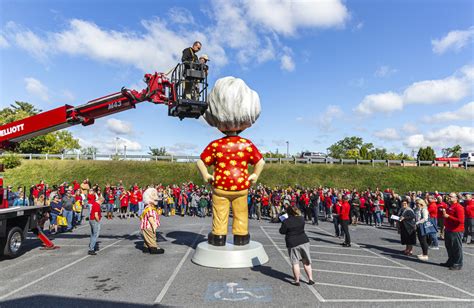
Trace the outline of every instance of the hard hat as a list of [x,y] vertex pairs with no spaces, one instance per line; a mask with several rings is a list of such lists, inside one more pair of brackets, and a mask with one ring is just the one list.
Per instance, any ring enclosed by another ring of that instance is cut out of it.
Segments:
[[200,56],[199,59],[203,58],[204,59],[207,61],[210,61],[208,55],[206,54],[204,54]]

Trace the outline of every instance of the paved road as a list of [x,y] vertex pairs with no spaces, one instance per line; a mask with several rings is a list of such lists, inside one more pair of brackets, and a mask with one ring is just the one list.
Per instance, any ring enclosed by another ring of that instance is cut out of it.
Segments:
[[[104,307],[147,306],[153,305],[198,307],[211,306],[275,306],[292,307],[297,306],[348,307],[352,306],[395,307],[408,304],[412,307],[472,307],[473,295],[474,246],[465,246],[465,265],[462,271],[452,272],[436,264],[446,261],[447,255],[444,249],[437,251],[430,250],[430,261],[421,263],[416,258],[400,255],[399,237],[394,229],[365,226],[350,227],[354,245],[350,248],[344,248],[339,245],[341,241],[333,236],[333,225],[328,222],[321,222],[320,226],[307,225],[306,230],[311,242],[315,286],[302,285],[296,288],[289,283],[292,279],[283,236],[278,234],[279,224],[273,224],[266,221],[250,221],[251,238],[262,243],[271,261],[263,266],[250,269],[210,269],[193,264],[191,260],[195,245],[204,240],[210,229],[211,218],[181,217],[163,217],[159,238],[160,244],[167,252],[163,255],[148,255],[141,252],[142,240],[138,232],[138,219],[103,221],[100,239],[100,253],[96,256],[87,256],[89,225],[81,226],[72,233],[58,235],[53,241],[62,248],[52,251],[42,251],[37,240],[28,240],[25,253],[14,260],[0,260],[0,307],[95,307],[99,305]],[[421,253],[418,246],[415,252]]]

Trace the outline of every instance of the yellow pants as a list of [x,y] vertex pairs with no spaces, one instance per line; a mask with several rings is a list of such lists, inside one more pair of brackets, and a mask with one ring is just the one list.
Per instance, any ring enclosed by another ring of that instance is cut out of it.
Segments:
[[212,233],[215,235],[227,235],[230,207],[232,204],[233,218],[232,233],[235,235],[248,235],[248,206],[247,202],[248,194],[248,190],[236,191],[227,191],[214,188],[212,197],[213,205],[213,212]]
[[156,233],[150,228],[148,229],[142,229],[144,241],[144,246],[148,248],[157,248],[157,242]]

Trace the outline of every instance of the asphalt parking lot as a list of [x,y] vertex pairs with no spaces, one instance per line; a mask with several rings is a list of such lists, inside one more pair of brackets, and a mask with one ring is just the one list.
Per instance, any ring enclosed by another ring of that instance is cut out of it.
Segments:
[[[72,233],[57,235],[53,240],[61,249],[50,251],[41,250],[40,242],[34,239],[26,241],[25,252],[14,260],[0,259],[0,307],[85,307],[174,306],[198,307],[209,306],[274,306],[291,307],[298,306],[347,307],[351,306],[368,307],[395,307],[404,304],[413,307],[472,307],[474,296],[473,292],[474,246],[464,246],[464,267],[462,271],[453,272],[437,265],[448,258],[445,249],[429,250],[430,258],[429,262],[420,262],[414,257],[409,257],[399,254],[403,247],[399,243],[399,236],[394,229],[365,226],[350,227],[353,244],[350,248],[340,247],[341,240],[333,236],[333,224],[322,221],[319,226],[307,225],[306,232],[310,238],[315,285],[291,286],[292,276],[283,237],[278,232],[279,224],[252,220],[250,224],[251,239],[262,243],[270,259],[266,265],[248,269],[217,269],[201,267],[190,262],[197,243],[205,240],[211,224],[211,218],[183,217],[162,217],[162,226],[159,232],[159,243],[166,251],[164,255],[151,255],[141,253],[142,241],[138,231],[138,219],[103,221],[100,239],[100,250],[97,256],[86,255],[89,236],[89,224],[81,226]],[[416,247],[414,253],[419,254],[421,249]]]

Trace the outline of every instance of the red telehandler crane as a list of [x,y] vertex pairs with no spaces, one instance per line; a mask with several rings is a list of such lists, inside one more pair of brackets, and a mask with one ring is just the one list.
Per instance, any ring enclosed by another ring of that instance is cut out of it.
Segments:
[[[134,108],[138,103],[147,102],[168,105],[168,116],[177,117],[181,120],[185,118],[198,118],[207,110],[207,70],[204,64],[189,62],[185,62],[177,65],[171,72],[171,79],[164,73],[145,74],[144,79],[147,87],[140,91],[123,88],[118,92],[92,100],[77,107],[66,105],[0,126],[0,151],[14,148],[15,144],[21,141],[79,124],[86,126],[94,124],[96,119]],[[42,242],[47,250],[57,248],[42,232],[38,226],[39,221],[49,206],[44,205],[36,206],[8,207],[8,203],[10,191],[3,188],[3,166],[0,165],[0,254],[9,257],[15,257],[19,255],[23,241],[28,231],[33,231]]]

